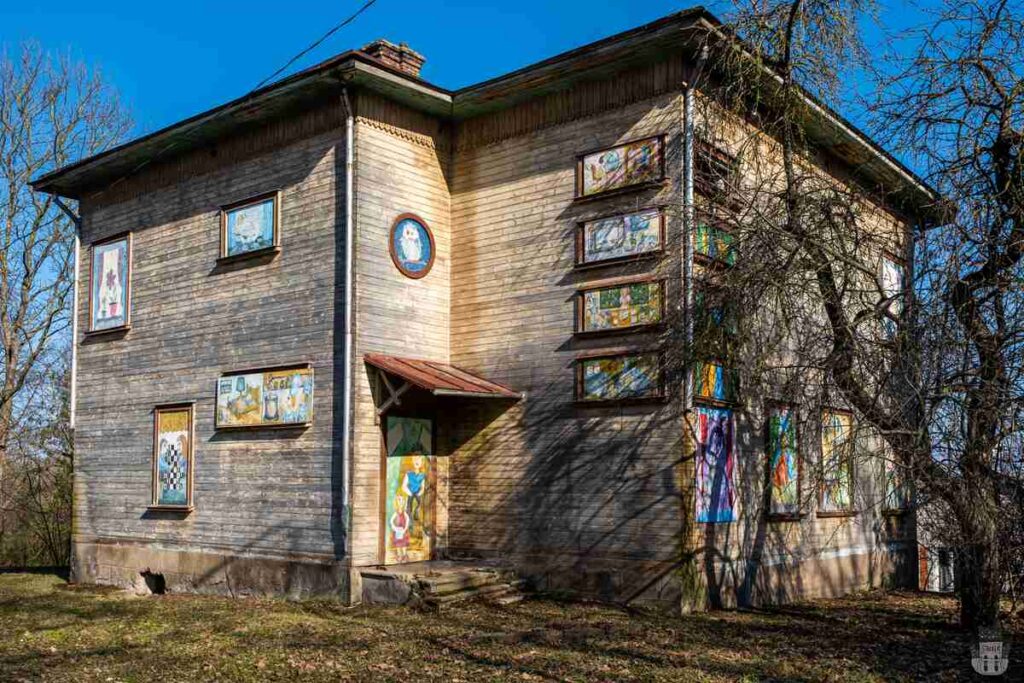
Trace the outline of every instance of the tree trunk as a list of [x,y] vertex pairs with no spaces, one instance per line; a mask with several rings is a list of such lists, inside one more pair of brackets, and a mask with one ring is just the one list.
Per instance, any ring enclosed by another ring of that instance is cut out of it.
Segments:
[[999,550],[996,540],[995,525],[994,520],[989,529],[974,537],[980,541],[962,548],[959,554],[958,580],[960,597],[960,626],[977,633],[982,629],[994,629],[998,627],[1001,589],[1001,574],[999,570]]

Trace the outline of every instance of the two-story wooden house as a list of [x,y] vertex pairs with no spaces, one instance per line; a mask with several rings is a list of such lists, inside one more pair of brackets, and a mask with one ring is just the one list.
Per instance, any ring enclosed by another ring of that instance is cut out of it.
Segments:
[[[379,597],[390,570],[430,560],[485,560],[510,566],[541,589],[571,589],[609,598],[685,604],[696,580],[749,603],[840,592],[881,582],[913,547],[908,538],[879,536],[877,514],[852,511],[840,518],[811,509],[771,522],[793,530],[769,551],[750,547],[752,517],[760,515],[766,420],[730,408],[743,401],[709,373],[693,397],[664,365],[665,349],[678,342],[687,260],[719,243],[684,221],[695,165],[685,105],[700,44],[719,23],[702,9],[685,11],[462,90],[450,91],[420,79],[421,55],[385,40],[342,54],[248,95],[37,179],[35,189],[77,200],[81,219],[75,347],[75,481],[73,576],[77,581],[129,585],[158,574],[169,590],[335,596],[346,602]],[[890,219],[905,229],[935,196],[873,142],[834,114],[821,108],[812,135],[837,169],[857,158],[857,174],[906,198]],[[693,458],[684,413],[697,420],[702,458]],[[816,435],[793,447],[796,458],[814,458]],[[680,568],[699,554],[705,558],[696,574]],[[759,578],[737,593],[752,570]],[[838,416],[828,439],[845,426]]]

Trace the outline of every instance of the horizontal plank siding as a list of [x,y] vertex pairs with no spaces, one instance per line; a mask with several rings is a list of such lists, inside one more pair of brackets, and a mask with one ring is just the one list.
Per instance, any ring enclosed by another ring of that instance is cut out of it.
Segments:
[[[148,539],[151,543],[176,549],[336,557],[342,547],[336,504],[340,491],[334,397],[336,308],[343,302],[343,282],[339,280],[337,255],[343,247],[339,209],[343,201],[343,128],[332,127],[270,151],[217,165],[204,158],[197,159],[193,175],[137,193],[114,192],[84,202],[79,330],[87,330],[90,259],[89,242],[124,231],[133,232],[132,329],[124,336],[79,337],[75,536],[81,540]],[[218,431],[214,429],[216,379],[233,370],[310,362],[315,372],[314,424],[307,430]],[[195,510],[187,516],[147,515],[152,479],[152,409],[156,404],[195,402]],[[280,188],[281,192],[281,252],[275,259],[218,266],[221,205]],[[329,111],[316,118],[337,121],[338,112]],[[225,145],[248,149],[244,140]]]

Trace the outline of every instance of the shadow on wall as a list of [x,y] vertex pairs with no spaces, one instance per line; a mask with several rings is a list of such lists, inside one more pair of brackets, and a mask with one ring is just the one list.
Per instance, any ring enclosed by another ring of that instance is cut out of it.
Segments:
[[912,573],[909,566],[886,554],[886,544],[901,533],[886,529],[879,517],[819,519],[811,512],[794,521],[769,520],[759,482],[765,478],[766,462],[752,415],[740,415],[736,452],[737,522],[695,525],[693,550],[684,549],[685,516],[695,517],[691,463],[684,459],[678,395],[663,404],[593,408],[568,406],[555,385],[504,412],[496,407],[465,405],[449,411],[458,434],[451,467],[450,532],[452,550],[510,559],[546,589],[578,591],[623,603],[652,601],[678,604],[688,563],[700,572],[706,603],[711,608],[788,603],[804,597],[839,595],[860,588],[882,585],[887,578]]

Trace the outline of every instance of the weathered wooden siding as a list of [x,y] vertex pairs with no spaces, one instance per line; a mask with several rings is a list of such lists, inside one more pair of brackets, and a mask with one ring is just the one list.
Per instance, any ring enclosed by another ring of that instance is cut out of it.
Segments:
[[[449,278],[451,257],[450,200],[448,185],[448,145],[445,133],[433,120],[365,94],[356,101],[356,173],[354,194],[356,198],[355,279],[354,399],[353,437],[352,564],[359,566],[378,563],[380,532],[381,430],[374,420],[375,410],[363,354],[371,352],[448,362],[449,358]],[[408,212],[417,214],[427,222],[435,238],[436,255],[432,270],[423,278],[415,280],[400,274],[389,256],[389,231],[397,215]]]
[[[524,401],[505,414],[482,407],[466,413],[465,442],[452,458],[450,545],[512,556],[533,556],[560,572],[564,583],[615,593],[644,589],[646,581],[656,581],[679,552],[680,504],[676,473],[680,450],[681,421],[678,391],[667,403],[625,407],[574,407],[572,360],[582,351],[619,347],[648,348],[659,343],[659,333],[619,335],[583,340],[574,338],[574,294],[578,288],[610,277],[650,272],[670,278],[667,294],[671,312],[679,301],[678,218],[682,108],[679,93],[671,93],[486,145],[460,149],[456,156],[453,187],[452,361],[528,394]],[[597,270],[573,272],[576,221],[657,204],[668,204],[668,246],[665,258],[642,266],[610,266]],[[661,132],[667,135],[667,180],[663,188],[574,203],[575,158],[578,153]],[[616,565],[610,570],[591,571],[604,561]]]
[[[301,140],[275,147],[265,131],[254,131],[249,139],[225,141],[225,149],[245,150],[244,154],[225,154],[221,164],[211,164],[217,149],[194,154],[192,174],[185,159],[173,165],[181,174],[168,185],[142,174],[107,194],[82,202],[83,221],[79,330],[87,330],[91,241],[130,229],[134,235],[132,328],[125,336],[80,337],[74,533],[77,543],[135,543],[178,551],[201,551],[333,559],[340,556],[342,536],[338,522],[340,417],[336,413],[335,322],[341,320],[343,289],[337,255],[344,250],[340,228],[343,204],[344,134],[340,113],[333,108],[295,119],[298,126],[312,116],[321,121],[315,133],[305,129]],[[314,421],[308,430],[215,431],[213,417],[217,377],[230,370],[310,362],[315,370]],[[151,497],[153,407],[159,403],[195,401],[195,509],[190,515],[146,513]],[[219,206],[273,189],[281,189],[281,252],[275,259],[219,266]]]
[[[817,487],[820,480],[820,418],[823,407],[841,407],[841,396],[829,379],[805,381],[798,394],[780,387],[743,387],[736,411],[737,522],[726,524],[694,524],[685,543],[696,550],[699,568],[705,579],[713,603],[787,601],[806,596],[839,595],[858,588],[876,586],[890,577],[894,556],[905,555],[913,535],[911,525],[883,514],[881,443],[864,424],[856,424],[858,455],[855,462],[853,483],[856,515],[828,516],[817,514]],[[767,520],[764,509],[766,476],[765,401],[786,401],[799,406],[802,517],[788,521]],[[749,123],[724,113],[710,98],[697,94],[697,127],[702,135],[741,160],[740,172],[747,187],[778,188],[784,177],[779,144]],[[862,250],[878,250],[882,244],[895,252],[907,233],[906,220],[879,205],[866,192],[858,195]],[[820,154],[813,162],[803,161],[802,169],[807,175],[838,186],[851,182],[849,168]],[[808,362],[784,347],[778,356],[767,360],[779,367],[797,367]],[[692,501],[692,470],[684,483],[687,501]],[[758,258],[757,254],[741,251],[741,258]],[[865,282],[866,293],[875,285]]]

